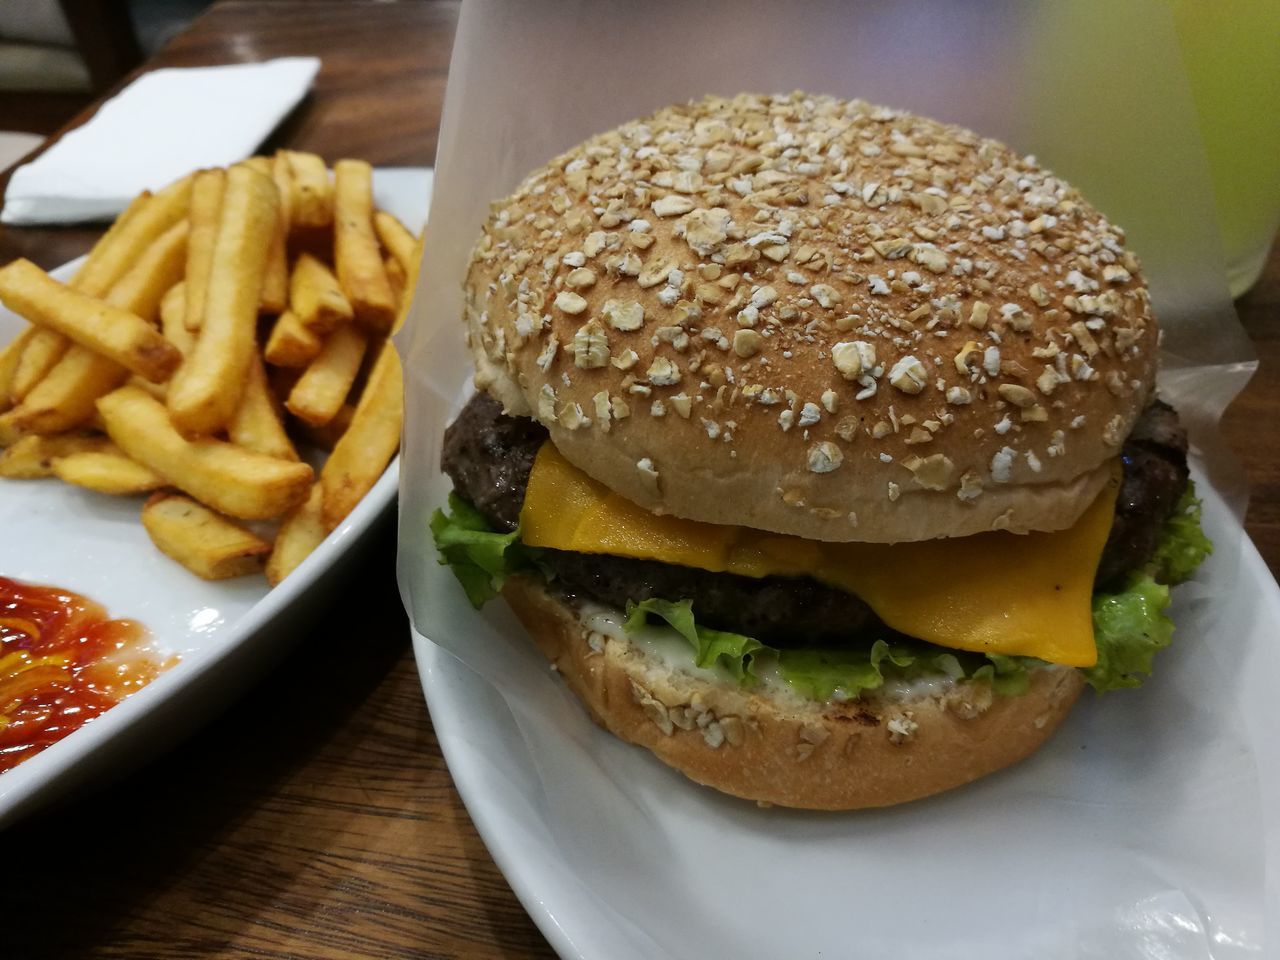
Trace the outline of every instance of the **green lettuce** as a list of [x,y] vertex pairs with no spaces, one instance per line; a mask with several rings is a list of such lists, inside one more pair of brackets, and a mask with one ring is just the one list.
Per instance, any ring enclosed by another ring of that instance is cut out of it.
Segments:
[[1012,656],[989,653],[981,656],[988,662],[976,668],[969,676],[971,680],[985,680],[991,683],[996,693],[1006,696],[1016,696],[1026,692],[1029,685],[1028,669],[1047,665],[1044,661],[1030,657]]
[[1111,593],[1097,593],[1093,599],[1093,618],[1098,660],[1096,666],[1083,670],[1086,680],[1098,691],[1136,687],[1152,672],[1154,654],[1171,643],[1174,626],[1166,611],[1170,603],[1170,586],[1189,580],[1214,547],[1201,528],[1202,505],[1195,495],[1194,484],[1190,481],[1176,508],[1164,524],[1153,556],[1144,569],[1133,574],[1122,591]]
[[862,691],[878,688],[883,684],[887,672],[905,674],[915,665],[918,657],[906,644],[890,644],[879,638],[868,648],[842,648],[822,649],[812,648],[784,649],[777,652],[779,673],[796,692],[810,699],[825,701],[838,696],[845,699],[855,699]]
[[886,679],[894,678],[909,682],[932,676],[961,680],[990,682],[997,693],[1010,696],[1024,693],[1029,683],[1028,670],[1045,664],[1033,658],[952,651],[919,641],[896,641],[891,644],[879,638],[868,647],[827,650],[809,648],[783,649],[778,652],[779,674],[799,693],[817,700],[827,700],[837,696],[851,700],[863,691],[879,688]]
[[650,599],[637,603],[628,601],[624,629],[631,633],[644,625],[649,614],[659,617],[684,637],[693,647],[696,665],[705,669],[717,665],[724,667],[740,682],[755,680],[753,661],[758,652],[767,649],[759,640],[739,634],[711,629],[697,625],[694,620],[691,599],[674,602],[660,599]]
[[779,675],[800,695],[823,702],[833,698],[854,699],[864,691],[878,688],[891,677],[909,681],[932,675],[956,679],[989,680],[1000,694],[1015,695],[1024,691],[1028,683],[1027,670],[1041,663],[1033,659],[948,651],[922,642],[903,641],[887,642],[881,638],[866,646],[774,648],[745,635],[708,628],[695,623],[692,600],[671,601],[654,599],[628,604],[624,629],[631,633],[645,625],[650,614],[666,622],[690,643],[698,667],[721,666],[743,684],[756,681],[755,663],[762,657],[775,661]]
[[450,566],[472,605],[478,609],[500,591],[507,576],[516,571],[531,566],[532,562],[528,549],[521,544],[519,528],[507,534],[494,533],[485,517],[469,503],[451,491],[448,498],[448,512],[437,509],[431,517],[430,527],[441,562]]
[[1187,487],[1173,512],[1162,528],[1162,534],[1149,566],[1152,577],[1160,583],[1175,585],[1188,580],[1213,549],[1213,545],[1201,528],[1202,503],[1195,495],[1194,482],[1189,481]]
[[1151,673],[1154,654],[1171,642],[1174,625],[1165,612],[1170,602],[1168,585],[1156,582],[1149,574],[1141,573],[1133,576],[1126,589],[1118,593],[1095,595],[1093,603],[1094,630],[1098,653],[1096,666],[1082,670],[1086,679],[1096,690],[1102,691],[1140,686],[1143,675]]

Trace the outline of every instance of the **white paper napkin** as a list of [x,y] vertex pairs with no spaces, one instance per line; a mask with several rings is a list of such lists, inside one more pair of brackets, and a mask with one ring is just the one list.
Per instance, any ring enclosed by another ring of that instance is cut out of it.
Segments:
[[156,189],[199,167],[226,165],[247,157],[306,94],[321,64],[316,57],[291,57],[250,64],[156,70],[139,78],[102,106],[91,121],[68,134],[36,160],[15,170],[8,186],[0,221],[9,224],[65,223],[107,219],[121,212],[132,198],[145,189]]

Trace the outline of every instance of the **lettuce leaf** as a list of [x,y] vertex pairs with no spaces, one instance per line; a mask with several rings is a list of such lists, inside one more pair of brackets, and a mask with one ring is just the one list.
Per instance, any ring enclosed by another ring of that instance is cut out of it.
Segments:
[[1195,495],[1194,483],[1190,481],[1174,511],[1165,522],[1154,554],[1143,570],[1134,572],[1123,591],[1095,594],[1093,601],[1094,632],[1098,650],[1098,662],[1094,667],[1083,670],[1086,680],[1098,691],[1136,687],[1152,672],[1154,654],[1171,643],[1174,625],[1166,612],[1170,602],[1169,586],[1188,581],[1214,547],[1201,528],[1202,505]]
[[1152,673],[1152,660],[1155,653],[1169,644],[1172,638],[1173,622],[1165,613],[1170,601],[1168,586],[1157,582],[1147,572],[1133,576],[1125,590],[1118,593],[1095,595],[1093,603],[1094,632],[1098,650],[1098,660],[1096,666],[1082,670],[1086,679],[1097,691],[1135,687],[1141,684],[1143,676]]
[[1166,521],[1162,529],[1161,537],[1149,566],[1153,578],[1160,583],[1175,585],[1188,580],[1208,555],[1213,552],[1213,545],[1201,528],[1202,503],[1195,495],[1194,481],[1188,481],[1187,487],[1170,517]]
[[879,688],[889,677],[909,682],[933,676],[972,681],[989,681],[998,694],[1012,696],[1025,692],[1029,681],[1028,671],[1044,664],[1034,658],[987,655],[949,650],[921,642],[897,641],[890,643],[878,638],[870,647],[847,649],[784,648],[777,653],[780,674],[799,694],[818,700],[855,698],[863,691]]
[[500,591],[507,576],[516,571],[533,565],[528,550],[521,544],[519,528],[507,534],[494,533],[485,517],[469,503],[451,491],[448,498],[448,513],[438,509],[431,516],[430,527],[439,555],[440,563],[449,565],[473,606],[478,609]]
[[1046,666],[1046,662],[1033,657],[1010,656],[992,653],[983,655],[987,663],[976,668],[970,675],[971,680],[988,680],[997,694],[1005,696],[1017,696],[1025,693],[1029,685],[1028,669],[1040,666]]
[[624,629],[631,633],[645,625],[650,614],[666,622],[690,643],[698,667],[722,666],[743,684],[757,680],[755,665],[762,656],[776,661],[779,675],[801,696],[822,701],[835,698],[854,699],[864,691],[879,688],[890,677],[909,681],[928,676],[948,676],[953,679],[988,680],[999,694],[1015,695],[1024,691],[1028,683],[1027,670],[1041,662],[1028,658],[954,652],[921,642],[876,640],[867,646],[775,648],[745,635],[698,626],[694,617],[692,600],[671,601],[654,599],[628,604]]
[[916,665],[918,658],[905,644],[891,644],[878,638],[868,649],[844,648],[821,649],[813,648],[784,649],[777,652],[779,673],[798,694],[821,702],[835,698],[854,699],[864,691],[880,687],[884,683],[886,669],[894,667],[903,672]]
[[683,636],[694,649],[696,665],[704,669],[717,665],[726,668],[740,683],[756,679],[752,665],[757,652],[767,649],[759,640],[739,634],[698,626],[694,621],[691,599],[675,602],[659,599],[649,599],[638,603],[628,601],[624,629],[630,633],[645,625],[649,614],[659,617]]

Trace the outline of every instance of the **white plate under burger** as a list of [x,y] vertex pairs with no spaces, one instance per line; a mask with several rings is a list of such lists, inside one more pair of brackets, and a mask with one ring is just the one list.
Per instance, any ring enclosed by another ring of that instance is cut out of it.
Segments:
[[[1217,959],[1267,956],[1258,931],[1277,943],[1277,873],[1280,861],[1280,753],[1268,747],[1280,718],[1273,678],[1280,674],[1280,589],[1227,505],[1200,475],[1205,530],[1218,547],[1191,583],[1174,590],[1175,643],[1157,656],[1155,674],[1140,689],[1085,695],[1059,731],[1030,759],[967,787],[895,808],[838,814],[765,809],[694,784],[641,749],[596,728],[499,599],[472,615],[447,566],[427,571],[426,589],[437,599],[456,593],[469,644],[486,645],[517,692],[505,698],[491,683],[419,633],[413,641],[433,723],[456,784],[487,846],[525,907],[558,952],[566,958],[855,957],[873,960],[993,957]],[[1210,624],[1205,596],[1225,598],[1211,607],[1227,615]],[[444,498],[447,480],[415,477]]]

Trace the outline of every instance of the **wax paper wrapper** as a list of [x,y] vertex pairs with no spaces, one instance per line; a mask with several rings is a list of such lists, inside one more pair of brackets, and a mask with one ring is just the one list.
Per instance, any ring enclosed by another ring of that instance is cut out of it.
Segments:
[[[463,9],[445,107],[424,273],[401,347],[406,361],[408,411],[402,473],[400,579],[416,633],[452,652],[491,685],[511,716],[509,789],[549,838],[541,854],[576,883],[571,900],[524,889],[525,902],[566,953],[594,937],[611,956],[1062,957],[1253,957],[1277,950],[1274,817],[1277,771],[1266,736],[1278,717],[1260,677],[1275,669],[1274,636],[1256,597],[1275,588],[1240,529],[1245,494],[1238,470],[1215,436],[1218,416],[1252,371],[1251,352],[1227,296],[1207,175],[1169,13],[1161,2],[711,2],[694,4],[469,0]],[[1084,698],[1061,731],[1030,761],[966,789],[895,809],[837,816],[762,810],[691,785],[644,753],[597,731],[541,660],[501,601],[475,613],[436,556],[426,524],[450,487],[438,468],[442,432],[470,391],[470,361],[463,343],[460,282],[490,200],[508,194],[526,173],[580,140],[669,103],[715,94],[795,90],[862,98],[968,126],[1035,155],[1128,230],[1130,246],[1141,255],[1164,332],[1162,390],[1192,427],[1195,466],[1217,550],[1195,582],[1176,591],[1177,638],[1142,689]],[[477,714],[472,749],[482,752],[493,725]]]

